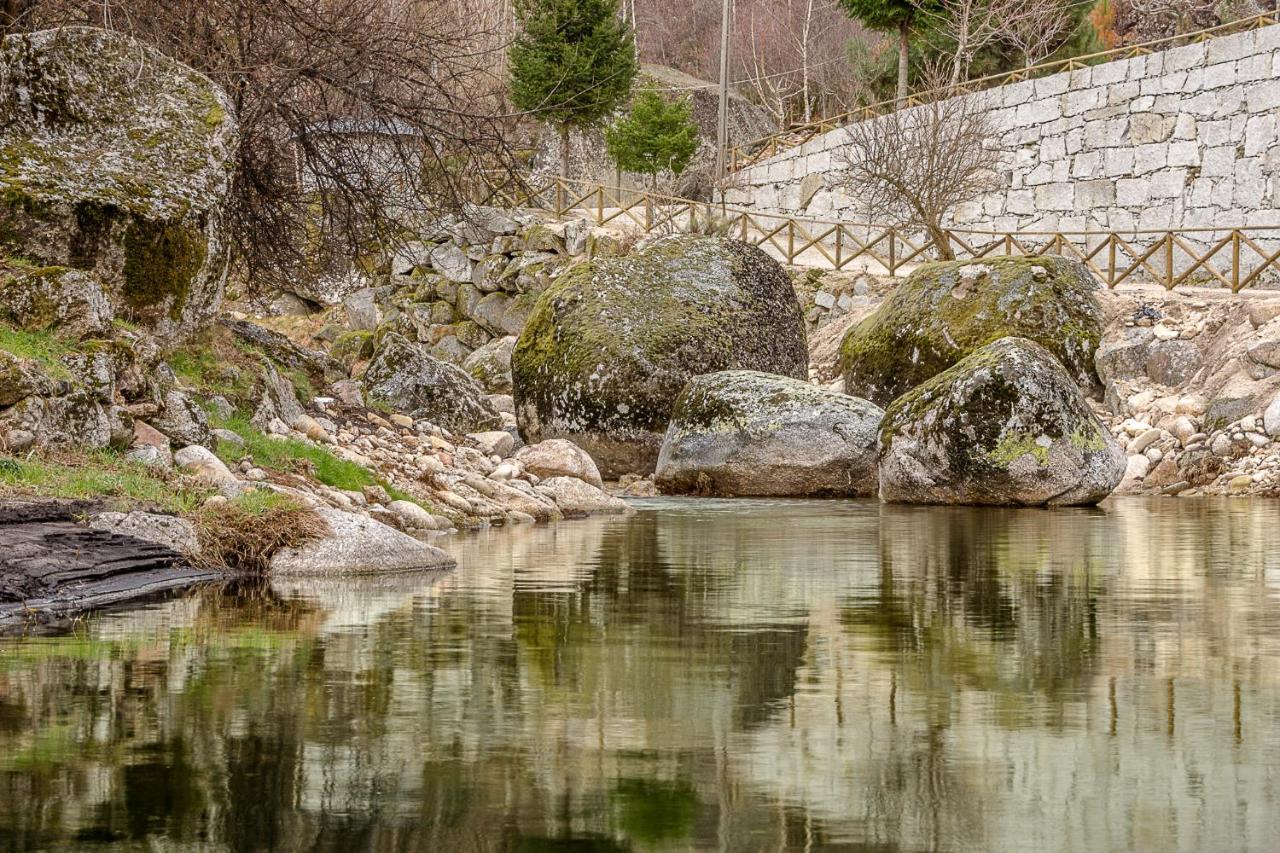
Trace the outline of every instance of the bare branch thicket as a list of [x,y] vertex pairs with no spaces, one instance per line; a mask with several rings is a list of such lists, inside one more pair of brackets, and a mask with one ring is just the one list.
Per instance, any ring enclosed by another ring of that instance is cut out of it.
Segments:
[[1055,51],[1067,36],[1073,22],[1068,6],[1061,2],[1049,2],[1028,3],[1023,14],[1013,16],[1002,26],[999,40],[1021,53],[1024,69],[1033,66],[1043,61]]
[[1041,58],[1052,52],[1070,22],[1066,0],[937,0],[933,5],[920,7],[936,30],[948,40],[950,59],[949,86],[955,87],[967,79],[970,66],[981,51],[1001,43],[1020,49],[1025,59],[1034,54]]
[[352,258],[369,258],[374,247],[394,245],[406,237],[406,229],[463,205],[486,168],[512,165],[510,120],[506,118],[502,54],[511,27],[503,3],[474,4],[462,0],[136,0],[37,0],[36,12],[25,19],[29,28],[79,22],[124,31],[207,73],[227,90],[236,108],[242,140],[228,212],[238,273],[250,288],[282,284],[324,269],[339,269]]
[[938,260],[952,260],[954,255],[944,223],[957,206],[1000,188],[1000,177],[992,165],[999,155],[995,147],[996,132],[984,94],[936,100],[920,106],[890,113],[878,118],[849,125],[846,129],[847,138],[837,153],[837,161],[846,176],[846,185],[851,195],[864,201],[871,220],[924,232],[934,247]]

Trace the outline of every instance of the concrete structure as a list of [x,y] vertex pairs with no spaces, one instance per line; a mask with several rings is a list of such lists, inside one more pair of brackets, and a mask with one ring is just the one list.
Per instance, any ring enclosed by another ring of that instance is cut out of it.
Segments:
[[[1269,26],[1143,56],[1013,84],[964,97],[984,99],[991,106],[999,137],[1002,189],[960,206],[953,219],[954,227],[1008,231],[1142,230],[1280,225],[1280,26]],[[726,200],[732,205],[765,211],[856,221],[880,219],[843,189],[839,150],[847,131],[839,129],[738,172]]]

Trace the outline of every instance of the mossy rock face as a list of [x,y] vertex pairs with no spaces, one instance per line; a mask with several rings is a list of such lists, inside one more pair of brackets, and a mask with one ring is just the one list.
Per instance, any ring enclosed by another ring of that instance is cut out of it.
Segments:
[[420,347],[394,332],[384,335],[363,378],[368,398],[388,404],[398,411],[426,419],[447,430],[463,433],[499,429],[502,418],[489,402],[484,391],[475,380],[460,368],[432,357]]
[[663,238],[645,249],[623,258],[598,258],[572,267],[539,297],[513,352],[512,367],[517,416],[524,441],[534,443],[554,437],[570,439],[590,453],[606,477],[653,472],[676,398],[692,377],[729,369],[759,370],[800,379],[807,377],[807,354],[803,318],[787,275],[779,265],[757,248],[729,238],[682,237]]
[[330,356],[341,365],[348,368],[358,362],[372,357],[375,346],[375,337],[374,332],[367,330],[356,330],[340,334],[334,342],[330,351]]
[[987,345],[893,402],[887,409],[880,433],[880,496],[888,502],[999,505],[1093,505],[1107,496],[1122,481],[1127,456],[1094,414],[1071,375],[1047,349],[1029,339],[1008,337]]
[[8,255],[94,274],[118,317],[181,336],[212,320],[221,301],[227,261],[222,205],[228,191],[238,137],[228,98],[209,78],[124,35],[84,26],[7,36],[0,45],[0,249]]
[[14,405],[28,397],[35,396],[49,396],[57,392],[57,384],[36,362],[18,357],[0,349],[0,409]]
[[876,312],[849,331],[840,348],[845,391],[883,406],[987,344],[1006,336],[1022,336],[1040,343],[1056,356],[1080,387],[1091,388],[1098,384],[1093,363],[1103,329],[1103,313],[1095,295],[1100,286],[1080,261],[1054,256],[926,263],[903,282]]
[[730,496],[865,496],[875,494],[877,485],[877,435],[884,411],[868,401],[813,386],[802,380],[751,371],[725,371],[693,378],[677,400],[658,461],[655,480],[659,490],[668,493],[697,493]]
[[0,269],[0,319],[30,330],[53,330],[83,337],[106,337],[113,332],[113,312],[100,280],[91,273],[62,266],[38,267],[8,265],[9,269]]

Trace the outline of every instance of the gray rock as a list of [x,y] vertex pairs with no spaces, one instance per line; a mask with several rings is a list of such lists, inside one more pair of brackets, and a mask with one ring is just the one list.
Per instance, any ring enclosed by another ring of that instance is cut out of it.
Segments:
[[114,313],[106,294],[106,287],[94,274],[81,270],[55,266],[22,272],[11,277],[0,276],[0,317],[24,328],[43,330],[52,329],[80,337],[106,337],[112,334]]
[[207,445],[211,443],[211,434],[206,413],[199,405],[184,393],[175,389],[168,389],[164,394],[163,407],[159,415],[151,420],[151,425],[169,438],[177,445]]
[[363,516],[322,507],[315,510],[329,527],[329,534],[298,548],[281,549],[272,559],[271,572],[273,576],[342,575],[377,574],[399,571],[443,569],[452,568],[457,564],[447,553],[386,525]]
[[264,431],[270,432],[269,427],[273,420],[277,420],[290,426],[304,416],[305,412],[298,400],[296,391],[291,381],[280,375],[271,361],[264,359],[262,378],[263,394],[251,420],[253,425]]
[[129,536],[163,546],[180,554],[195,555],[201,551],[196,528],[192,522],[173,516],[137,511],[127,513],[115,512],[100,513],[89,518],[87,523],[90,528]]
[[476,443],[479,449],[488,456],[496,455],[502,457],[509,456],[514,446],[515,439],[509,432],[502,430],[495,430],[468,434],[467,437]]
[[587,453],[572,442],[562,439],[549,439],[540,443],[523,447],[517,451],[514,457],[526,472],[542,479],[565,477],[577,478],[597,488],[603,489],[603,481],[597,466]]
[[370,398],[386,402],[399,411],[412,414],[415,419],[426,419],[449,431],[462,433],[498,429],[501,425],[501,418],[491,405],[479,384],[459,367],[433,358],[419,347],[399,335],[393,333],[385,335],[364,376],[365,389]]
[[0,241],[6,254],[25,258],[47,267],[75,267],[95,279],[115,312],[162,334],[186,334],[213,321],[222,297],[228,255],[222,206],[227,193],[239,140],[232,105],[226,94],[207,78],[153,48],[119,33],[84,26],[6,36],[0,49],[0,183],[9,189],[0,204]]
[[1103,329],[1103,312],[1096,295],[1101,286],[1083,263],[1063,256],[1007,257],[922,265],[894,290],[877,311],[848,332],[840,349],[845,392],[883,406],[980,348],[1005,336],[1020,336],[1037,342],[1049,349],[1081,387],[1092,389],[1097,383],[1094,360]]
[[234,448],[243,448],[245,444],[244,439],[238,434],[231,430],[218,428],[212,430],[212,435],[215,440],[217,446],[226,446]]
[[220,459],[204,446],[192,445],[176,451],[173,456],[174,465],[181,470],[196,476],[213,485],[237,481],[237,479]]
[[1203,359],[1199,347],[1191,340],[1174,339],[1152,342],[1145,367],[1148,377],[1154,382],[1169,387],[1178,387],[1189,381],[1203,365]]
[[477,349],[462,362],[463,369],[479,382],[482,387],[491,394],[510,394],[513,387],[512,382],[511,363],[512,355],[517,339],[512,335],[493,340]]
[[346,316],[348,327],[354,331],[375,331],[382,323],[382,313],[377,301],[376,294],[373,288],[362,288],[347,296],[343,301],[343,306]]
[[602,490],[576,477],[555,477],[542,481],[536,488],[537,492],[552,499],[561,513],[568,517],[607,513],[625,513],[632,510],[623,500],[613,497]]
[[530,444],[557,437],[570,439],[587,451],[606,476],[653,471],[676,397],[691,377],[726,369],[754,369],[806,379],[807,357],[803,316],[787,273],[758,248],[729,238],[670,237],[622,258],[598,258],[574,266],[538,297],[532,316],[519,338],[512,359],[515,403],[522,437]]
[[345,406],[356,408],[364,408],[364,390],[362,381],[352,379],[347,379],[333,383],[330,387],[330,391],[336,399]]
[[461,284],[472,282],[473,264],[464,251],[453,243],[444,243],[433,248],[431,252],[431,262],[434,269],[451,281]]
[[880,495],[885,501],[919,503],[1025,505],[1066,505],[1098,503],[1120,483],[1126,468],[1126,455],[1093,413],[1071,374],[1043,347],[1025,338],[1004,338],[981,349],[894,402],[887,410],[881,433]]
[[0,408],[11,406],[30,396],[51,396],[56,392],[57,384],[37,362],[20,358],[0,349]]
[[248,343],[284,367],[302,371],[314,377],[337,378],[343,375],[343,368],[324,352],[302,348],[283,334],[247,321],[223,318],[220,322],[238,338]]
[[102,449],[110,446],[115,433],[112,421],[106,410],[91,393],[81,390],[48,398],[31,396],[0,412],[0,433],[31,433],[37,446],[52,448],[68,448]]
[[1263,419],[1263,425],[1267,435],[1273,438],[1280,438],[1280,394],[1277,394],[1268,406],[1264,412]]
[[1102,339],[1095,357],[1095,367],[1100,380],[1105,384],[1118,379],[1131,380],[1145,375],[1147,363],[1156,336],[1150,327],[1128,327],[1122,326],[1107,333]]
[[875,494],[878,485],[877,438],[884,411],[868,401],[816,387],[800,380],[749,371],[726,371],[693,378],[677,401],[657,464],[655,481],[661,493],[702,493],[732,496],[865,496]]

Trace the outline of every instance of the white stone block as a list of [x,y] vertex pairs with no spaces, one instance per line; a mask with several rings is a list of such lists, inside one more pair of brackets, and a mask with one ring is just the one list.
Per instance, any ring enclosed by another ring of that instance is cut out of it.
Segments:
[[1273,85],[1257,85],[1249,87],[1246,96],[1247,108],[1249,112],[1254,113],[1274,109],[1280,106],[1280,80]]
[[1211,64],[1237,60],[1251,55],[1256,49],[1255,31],[1245,31],[1234,34],[1214,37],[1206,43],[1206,63]]
[[1173,139],[1184,140],[1193,140],[1197,138],[1197,120],[1190,114],[1183,113],[1177,115],[1172,133]]
[[1116,203],[1123,206],[1134,207],[1145,205],[1149,199],[1149,182],[1144,179],[1128,178],[1115,181]]
[[1049,161],[1062,158],[1066,156],[1065,140],[1063,136],[1050,136],[1041,139],[1039,150],[1039,157],[1042,162]]
[[1149,173],[1165,167],[1167,163],[1167,145],[1163,143],[1148,144],[1138,145],[1135,150],[1134,174],[1141,175]]
[[1168,73],[1191,68],[1205,63],[1206,47],[1204,43],[1197,43],[1179,47],[1163,52],[1162,56],[1163,62],[1163,72]]
[[1064,115],[1073,116],[1098,107],[1104,103],[1105,91],[1100,88],[1082,88],[1080,89],[1073,89],[1066,94],[1062,111]]
[[1272,54],[1256,54],[1242,59],[1236,64],[1235,77],[1235,82],[1243,83],[1272,78],[1274,58]]
[[1071,177],[1079,179],[1089,179],[1101,176],[1103,172],[1103,157],[1101,151],[1084,151],[1071,158]]
[[1238,71],[1236,63],[1232,62],[1208,66],[1203,71],[1201,87],[1205,89],[1215,89],[1235,84],[1238,79],[1237,75]]
[[1240,211],[1248,211],[1261,206],[1268,189],[1268,181],[1261,168],[1262,163],[1260,158],[1240,159],[1236,164],[1233,199],[1234,206]]
[[1129,70],[1125,61],[1113,61],[1092,67],[1091,86],[1107,86],[1125,80]]
[[1030,190],[1012,190],[1007,194],[1006,209],[1009,213],[1023,215],[1032,214],[1036,211],[1034,191]]
[[1200,174],[1206,177],[1226,177],[1234,175],[1236,156],[1236,148],[1233,144],[1205,149],[1201,159]]
[[1231,124],[1229,120],[1216,119],[1218,120],[1202,121],[1198,122],[1198,131],[1199,141],[1206,146],[1219,146],[1228,143],[1231,139]]
[[1036,188],[1035,193],[1036,205],[1038,209],[1048,211],[1063,211],[1073,209],[1075,187],[1073,183],[1064,182],[1043,185]]
[[1276,117],[1272,114],[1259,114],[1250,116],[1245,126],[1244,143],[1244,156],[1249,157],[1255,157],[1263,155],[1276,147],[1277,140],[1276,125]]
[[1112,181],[1104,179],[1081,181],[1075,184],[1074,202],[1076,211],[1087,211],[1112,205],[1116,198],[1116,187]]
[[1169,166],[1197,166],[1200,162],[1200,146],[1194,141],[1175,141],[1168,144],[1167,162]]
[[1140,92],[1139,84],[1135,81],[1117,82],[1109,87],[1107,93],[1107,104],[1115,106],[1128,106],[1133,99],[1139,96]]
[[1138,145],[1163,142],[1171,136],[1177,118],[1153,112],[1145,112],[1132,115],[1129,120],[1128,131],[1129,141],[1133,144]]
[[1187,170],[1182,168],[1169,168],[1152,173],[1148,178],[1149,192],[1150,197],[1155,199],[1178,198],[1182,196],[1186,188]]
[[[1019,107],[1031,100],[1034,95],[1034,84],[1043,81],[1025,81],[1001,87],[1002,103],[1003,107]],[[1043,78],[1047,80],[1053,78]]]
[[1135,160],[1135,152],[1130,148],[1109,148],[1104,153],[1104,172],[1109,177],[1117,177],[1128,176],[1132,174]]
[[1037,98],[1044,98],[1059,95],[1066,93],[1071,86],[1071,72],[1065,72],[1051,75],[1034,80],[1034,93]]

